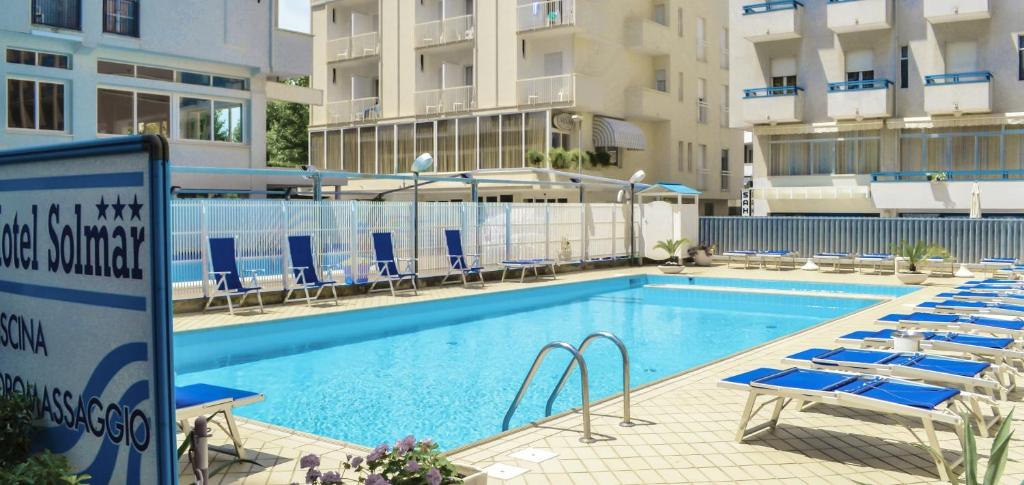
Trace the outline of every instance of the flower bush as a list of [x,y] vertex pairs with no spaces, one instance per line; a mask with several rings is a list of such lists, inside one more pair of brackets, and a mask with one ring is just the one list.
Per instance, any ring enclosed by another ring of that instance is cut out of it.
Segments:
[[[313,454],[302,456],[300,460],[300,467],[306,470],[306,483],[314,485],[341,485],[345,483],[361,483],[367,485],[447,485],[463,483],[457,475],[454,466],[440,453],[438,445],[429,439],[418,441],[411,435],[397,441],[391,448],[384,444],[380,444],[364,457],[349,455],[341,471],[321,471],[319,456]],[[355,478],[345,478],[348,472],[354,474]]]

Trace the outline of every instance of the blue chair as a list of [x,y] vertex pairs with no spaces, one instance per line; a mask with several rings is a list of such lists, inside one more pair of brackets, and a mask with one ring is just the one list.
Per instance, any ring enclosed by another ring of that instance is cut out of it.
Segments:
[[1024,338],[1024,320],[1018,317],[992,316],[978,313],[967,315],[940,313],[915,312],[910,314],[889,314],[878,319],[877,323],[888,325],[895,325],[899,328],[905,328],[924,329],[936,331],[954,331],[968,333],[980,333],[991,334],[1016,338]]
[[[211,270],[209,274],[214,283],[214,287],[210,292],[207,303],[203,310],[228,308],[232,316],[234,307],[232,297],[237,296],[241,297],[238,303],[239,308],[243,305],[248,295],[254,293],[258,300],[260,312],[263,313],[262,288],[258,283],[257,274],[264,270],[256,269],[248,270],[250,281],[250,286],[245,286],[242,282],[236,259],[235,244],[235,239],[231,237],[225,238],[210,238],[209,241]],[[225,297],[227,304],[222,306],[211,306],[215,299],[220,297]]]
[[[485,284],[482,272],[484,268],[481,263],[479,254],[465,254],[461,239],[461,231],[457,229],[446,229],[444,232],[450,266],[447,273],[442,281],[442,285],[446,283],[448,279],[453,273],[457,273],[461,275],[463,285],[468,287],[469,283],[468,276],[476,275],[479,279],[479,283],[482,288]],[[467,256],[472,256],[472,263],[468,262]]]
[[[372,239],[375,255],[374,262],[382,279],[388,282],[392,296],[396,296],[396,291],[404,280],[409,280],[412,287],[408,290],[418,295],[417,278],[414,268],[415,258],[395,258],[394,247],[392,233],[388,232],[377,232],[372,234]],[[375,290],[376,285],[382,280],[375,280],[371,285],[369,292],[384,290]],[[401,261],[407,261],[404,271],[398,269]]]
[[[288,236],[290,265],[288,267],[288,275],[291,277],[286,279],[286,290],[285,303],[300,301],[304,301],[309,305],[314,301],[318,299],[325,288],[330,288],[336,304],[338,304],[338,296],[336,288],[339,283],[334,277],[333,271],[339,266],[335,265],[326,265],[322,268],[327,271],[326,278],[322,280],[318,273],[312,250],[312,238],[308,235]],[[298,291],[303,291],[304,297],[291,298],[292,294]],[[311,295],[310,290],[316,290],[315,294]]]
[[[918,333],[923,339],[920,344],[923,350],[958,354],[975,359],[991,362],[1018,370],[1024,369],[1024,351],[1020,350],[1018,343],[1012,338],[975,335],[952,332],[939,332],[926,331]],[[844,335],[836,339],[837,343],[846,346],[857,346],[862,348],[893,349],[896,329],[880,329],[878,330],[859,330]]]
[[[210,423],[217,424],[231,438],[234,448],[234,455],[241,459],[245,460],[245,455],[240,434],[236,425],[233,412],[234,408],[263,401],[265,397],[259,393],[212,385],[206,384],[194,384],[175,388],[176,419],[179,430],[187,435],[193,429],[191,420],[199,416],[207,416]],[[213,419],[219,414],[223,414],[226,423],[222,424]]]

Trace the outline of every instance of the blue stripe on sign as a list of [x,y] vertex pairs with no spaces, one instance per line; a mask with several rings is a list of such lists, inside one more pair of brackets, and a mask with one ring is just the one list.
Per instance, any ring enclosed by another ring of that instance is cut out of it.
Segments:
[[142,187],[144,183],[144,172],[121,172],[117,173],[77,175],[0,180],[0,192],[10,192],[55,189],[83,189],[129,187]]
[[48,300],[67,302],[95,306],[138,311],[147,311],[147,298],[132,296],[71,289],[12,282],[0,280],[0,292]]

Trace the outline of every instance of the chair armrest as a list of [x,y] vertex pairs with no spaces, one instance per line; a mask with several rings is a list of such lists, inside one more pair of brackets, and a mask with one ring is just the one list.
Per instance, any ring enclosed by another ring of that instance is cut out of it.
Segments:
[[302,270],[309,269],[309,267],[305,266],[289,266],[288,269],[295,270]]
[[229,274],[232,272],[224,271],[211,271],[210,270],[209,275],[213,276],[217,276]]

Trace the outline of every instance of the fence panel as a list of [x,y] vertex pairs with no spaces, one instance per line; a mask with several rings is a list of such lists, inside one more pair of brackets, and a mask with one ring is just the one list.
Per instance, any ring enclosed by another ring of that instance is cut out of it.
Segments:
[[790,249],[806,256],[822,252],[867,253],[890,252],[893,244],[902,241],[924,241],[942,246],[960,261],[971,263],[987,257],[1024,257],[1024,220],[998,219],[885,218],[799,217],[700,217],[700,241],[705,244],[716,244],[720,251],[752,249],[757,250]]

